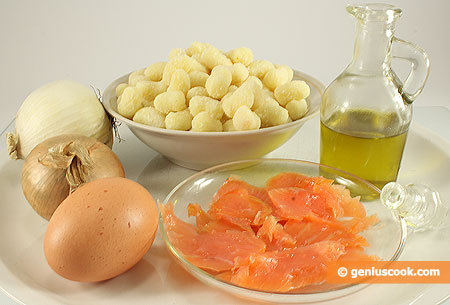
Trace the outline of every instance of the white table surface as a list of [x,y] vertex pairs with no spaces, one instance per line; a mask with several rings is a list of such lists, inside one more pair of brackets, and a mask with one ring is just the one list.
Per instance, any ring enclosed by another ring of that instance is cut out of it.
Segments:
[[[156,61],[165,60],[170,49],[176,47],[184,48],[196,40],[210,43],[224,50],[246,45],[254,50],[255,57],[289,65],[314,76],[326,84],[330,83],[345,67],[351,58],[353,47],[354,19],[345,12],[345,5],[356,1],[338,0],[308,1],[304,0],[277,1],[249,0],[210,1],[206,0],[182,1],[134,1],[108,0],[90,1],[86,0],[70,1],[45,0],[39,1],[7,0],[1,2],[0,17],[0,82],[1,94],[0,129],[12,119],[27,95],[34,89],[48,82],[59,79],[72,79],[104,90],[110,81],[121,75]],[[391,0],[392,4],[398,5],[404,12],[397,24],[396,36],[416,43],[426,50],[431,60],[431,73],[424,91],[415,102],[414,120],[450,141],[450,100],[448,92],[450,61],[448,54],[450,47],[450,20],[447,15],[450,10],[450,0],[421,1]],[[0,304],[10,305],[15,303],[0,293]]]
[[[426,131],[429,136],[432,133],[440,136],[437,141],[447,141],[450,145],[450,113],[449,109],[438,106],[436,107],[417,107],[414,116],[414,122],[412,128]],[[315,142],[311,149],[304,150],[298,145],[303,139],[310,144],[311,139],[308,140],[304,137],[313,131],[318,134],[318,117],[305,125],[304,128],[308,132],[304,133],[300,132],[284,145],[268,155],[272,157],[292,157],[299,154],[298,149],[302,150],[307,160],[317,161],[318,157],[316,151],[317,146]],[[120,128],[122,135],[125,136],[125,140],[132,140],[139,145],[141,151],[139,155],[147,159],[144,163],[151,159],[147,166],[156,166],[160,171],[160,175],[164,170],[168,174],[170,171],[172,177],[191,175],[194,171],[184,169],[172,164],[158,156],[158,154],[137,141],[132,139],[134,136],[128,131],[126,126],[123,124]],[[444,295],[450,297],[450,284],[445,285],[435,285],[430,288],[436,289],[437,296],[433,296],[433,292],[426,291],[425,296],[421,297],[416,295],[413,303],[408,303],[407,299],[411,300],[412,296],[406,295],[404,299],[401,293],[397,295],[396,305],[413,305],[427,305],[435,303],[430,303],[430,299],[434,301],[441,301]],[[123,159],[124,165],[132,174],[132,179],[136,179],[145,185],[153,185],[155,177],[151,177],[146,170],[137,176],[135,175],[142,170],[142,160]],[[154,187],[152,190],[153,195],[163,199],[171,187],[165,186],[157,192]],[[0,292],[0,304],[9,305],[17,304],[16,303]],[[119,156],[123,155],[128,146],[118,145],[114,147]],[[173,181],[168,178],[164,175],[163,181],[168,184],[176,185],[179,181]],[[411,255],[411,251],[406,251],[411,246],[407,243],[405,251]],[[390,300],[389,295],[380,298],[383,300]],[[364,290],[354,296],[358,299],[358,294],[365,294]],[[446,196],[442,197],[448,198],[448,190],[445,189]],[[181,304],[189,304],[189,301],[185,300]],[[22,295],[18,294],[15,296],[20,299]],[[162,164],[160,165],[155,165],[154,161]],[[414,255],[421,255],[413,251]],[[167,288],[163,293],[168,293]],[[41,299],[38,304],[43,304]],[[197,285],[196,289],[202,289]],[[422,249],[417,247],[417,241],[415,248]],[[132,146],[136,148],[136,143]],[[360,295],[358,300],[362,300]],[[30,305],[33,303],[25,303]],[[425,130],[423,126],[426,126]]]

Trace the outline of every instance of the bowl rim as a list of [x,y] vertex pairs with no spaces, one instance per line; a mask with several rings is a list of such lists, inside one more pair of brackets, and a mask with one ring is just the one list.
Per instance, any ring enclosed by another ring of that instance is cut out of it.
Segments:
[[[314,300],[311,302],[323,301],[351,294],[362,289],[368,285],[365,280],[357,283],[347,284],[336,288],[321,292],[286,293],[267,291],[242,287],[220,279],[196,266],[184,258],[183,254],[174,247],[169,240],[164,228],[164,224],[161,212],[158,205],[159,215],[159,230],[166,246],[169,250],[171,254],[175,256],[185,269],[188,268],[194,272],[210,280],[217,281],[226,286],[243,293],[250,293],[259,295],[261,297],[281,297],[294,300],[298,302],[297,298],[301,296],[317,297],[321,299]],[[378,193],[382,191],[371,183],[355,175],[334,167],[311,161],[283,158],[259,158],[257,159],[249,159],[229,162],[213,166],[198,172],[188,177],[175,186],[164,199],[163,204],[167,204],[172,195],[185,184],[206,174],[237,165],[245,163],[282,162],[306,164],[327,168],[352,178],[365,184]],[[393,261],[397,261],[404,249],[406,243],[407,233],[407,225],[404,219],[398,215],[392,214],[398,221],[401,234],[400,240],[394,253],[390,259],[386,261],[387,266]],[[337,292],[341,292],[340,296],[330,296]],[[330,294],[329,298],[325,297]]]
[[[117,99],[115,89],[117,85],[126,81],[132,72],[130,72],[116,79],[107,86],[102,95],[101,101],[106,111],[115,119],[125,123],[130,127],[131,127],[157,134],[177,136],[184,136],[189,135],[195,137],[218,137],[216,136],[229,137],[239,135],[253,135],[274,132],[288,128],[301,126],[302,124],[318,115],[320,111],[320,101],[315,107],[315,109],[310,109],[305,116],[295,121],[279,125],[257,129],[258,130],[219,132],[206,132],[190,131],[174,130],[155,127],[135,122],[119,114],[114,108],[111,103],[112,99]],[[321,97],[325,90],[325,85],[317,79],[303,72],[293,69],[294,74],[294,78],[298,78],[305,81],[316,89]]]

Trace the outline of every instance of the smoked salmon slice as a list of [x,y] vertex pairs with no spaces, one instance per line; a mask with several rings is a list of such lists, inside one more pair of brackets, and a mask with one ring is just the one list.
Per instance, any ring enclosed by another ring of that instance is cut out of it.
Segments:
[[198,232],[194,226],[183,221],[176,217],[173,212],[173,205],[169,203],[160,206],[161,215],[167,228],[167,234],[170,241],[174,247],[180,249],[188,261],[201,268],[216,272],[230,270],[234,265],[234,259],[242,257],[247,257],[252,254],[264,252],[266,247],[265,243],[256,237],[253,232],[232,230],[222,231]]
[[262,187],[257,187],[239,179],[239,177],[232,174],[218,190],[213,197],[213,201],[216,201],[217,199],[230,192],[233,192],[239,190],[244,190],[248,191],[248,194],[258,198],[270,206],[271,202],[268,194],[266,189]]
[[339,242],[346,247],[362,247],[369,246],[367,242],[362,236],[355,234],[348,230],[346,226],[339,222],[335,221],[320,222],[314,221],[308,222],[304,221],[288,220],[284,226],[286,232],[295,238],[297,246],[310,245],[320,241],[331,240]]
[[288,187],[284,188],[271,189],[268,194],[272,200],[273,204],[276,209],[276,214],[286,219],[293,219],[300,220],[321,217],[319,218],[330,219],[334,217],[332,207],[328,206],[325,198],[319,193],[311,192],[311,191],[296,187]]
[[199,232],[223,231],[232,230],[239,230],[242,229],[238,226],[221,219],[216,219],[212,217],[201,208],[199,204],[195,203],[190,203],[188,206],[188,216],[196,216],[196,227]]
[[351,260],[377,260],[376,256],[366,254],[365,249],[370,244],[360,233],[377,224],[378,220],[376,215],[366,216],[366,212],[358,197],[352,198],[349,191],[342,186],[333,184],[333,181],[322,177],[310,177],[295,173],[282,173],[269,179],[263,187],[258,187],[241,180],[236,176],[230,176],[214,194],[207,211],[197,203],[190,203],[187,208],[188,216],[195,217],[195,225],[183,221],[174,215],[173,207],[170,203],[159,206],[168,237],[173,246],[178,249],[189,262],[213,274],[219,279],[244,287],[258,290],[276,292],[288,292],[310,285],[322,284],[326,280],[327,265],[333,262]]
[[265,243],[250,232],[246,231],[229,230],[227,231],[214,231],[207,233],[202,233],[197,236],[192,241],[196,249],[189,253],[183,252],[188,260],[195,265],[201,268],[218,272],[233,269],[235,259],[248,257],[250,255],[256,253],[263,253],[266,247]]
[[268,215],[265,219],[262,225],[257,232],[257,237],[261,238],[265,242],[267,246],[267,251],[281,250],[286,248],[290,248],[294,247],[296,243],[296,239],[290,235],[278,221],[276,217],[272,215]]
[[266,185],[266,189],[270,192],[271,189],[275,189],[291,187],[297,187],[320,194],[325,198],[327,206],[329,206],[333,211],[335,217],[365,217],[366,215],[364,208],[360,202],[359,197],[352,198],[348,189],[341,185],[337,185],[333,184],[333,180],[327,179],[321,176],[315,177],[309,177],[296,173],[288,173],[281,173],[269,179]]
[[344,252],[344,247],[337,242],[333,241],[324,241],[309,246],[286,249],[279,251],[252,255],[245,260],[240,260],[230,278],[231,283],[245,287],[259,290],[270,291],[287,292],[312,284],[322,283],[325,279],[327,270],[327,263],[336,261]]
[[[265,217],[271,214],[272,208],[269,204],[250,194],[250,192],[246,189],[236,189],[219,196],[212,204],[208,212],[208,214],[217,219],[221,219],[241,227],[243,229],[248,231],[252,230],[251,225],[261,225],[261,220],[265,219]],[[258,217],[255,222],[256,215],[258,215]]]
[[266,183],[266,184],[265,188],[268,190],[280,188],[293,187],[301,187],[304,183],[305,179],[309,178],[308,177],[297,173],[287,172],[283,173],[281,173],[270,178]]
[[343,255],[339,257],[338,262],[345,261],[359,261],[357,262],[366,261],[376,261],[379,259],[374,255],[370,255],[366,254],[364,248],[360,247],[349,247],[351,248],[346,248],[344,253]]

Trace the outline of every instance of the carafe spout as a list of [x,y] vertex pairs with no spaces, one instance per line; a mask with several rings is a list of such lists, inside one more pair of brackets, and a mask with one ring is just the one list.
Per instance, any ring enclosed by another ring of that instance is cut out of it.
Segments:
[[363,5],[348,6],[347,11],[357,18],[356,27],[356,33],[354,47],[354,54],[353,59],[348,68],[349,72],[355,72],[361,75],[382,74],[387,75],[390,69],[390,50],[395,28],[395,22],[401,14],[401,10],[390,5],[380,4],[367,4]]

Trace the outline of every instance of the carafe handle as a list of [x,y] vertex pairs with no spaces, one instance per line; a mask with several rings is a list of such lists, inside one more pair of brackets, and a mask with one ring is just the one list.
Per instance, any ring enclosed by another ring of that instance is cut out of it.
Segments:
[[410,42],[393,37],[391,51],[391,57],[402,59],[409,61],[411,65],[411,69],[406,79],[402,82],[397,75],[393,72],[393,80],[397,87],[405,102],[409,104],[413,102],[421,92],[429,75],[430,64],[428,55],[418,46]]

